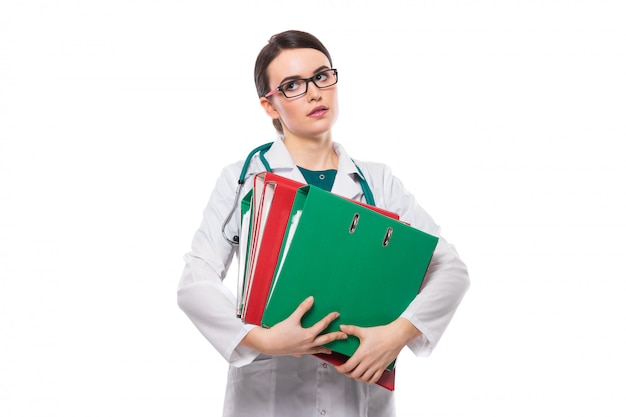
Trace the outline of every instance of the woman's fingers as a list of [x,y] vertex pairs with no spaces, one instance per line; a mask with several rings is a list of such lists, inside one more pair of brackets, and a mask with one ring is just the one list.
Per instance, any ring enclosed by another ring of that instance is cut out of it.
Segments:
[[294,312],[291,314],[290,318],[292,318],[300,322],[305,313],[311,309],[313,305],[314,301],[314,300],[313,296],[308,296],[305,300],[301,302]]
[[[339,317],[339,313],[335,312],[331,312],[312,326],[310,328],[311,331],[315,332],[315,334],[318,334],[325,330],[331,323]],[[338,332],[341,333],[343,332]]]

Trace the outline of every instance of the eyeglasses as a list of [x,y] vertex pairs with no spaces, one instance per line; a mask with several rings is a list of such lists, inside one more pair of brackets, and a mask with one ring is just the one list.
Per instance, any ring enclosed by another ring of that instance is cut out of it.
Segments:
[[287,98],[294,98],[307,94],[309,82],[313,82],[319,89],[327,88],[337,84],[338,80],[337,69],[329,69],[317,73],[310,78],[290,80],[280,85],[276,88],[267,93],[264,97],[268,98],[276,94],[280,91]]

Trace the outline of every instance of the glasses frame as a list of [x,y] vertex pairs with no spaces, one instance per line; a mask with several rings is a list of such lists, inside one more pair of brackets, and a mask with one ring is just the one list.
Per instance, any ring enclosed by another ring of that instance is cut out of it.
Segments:
[[[282,93],[285,98],[295,98],[300,97],[304,95],[308,92],[308,86],[311,81],[317,88],[321,89],[325,89],[333,86],[337,84],[338,80],[338,72],[336,68],[331,68],[315,73],[312,77],[306,78],[292,79],[281,84],[277,87],[267,93],[264,97],[268,98],[280,92]],[[294,96],[288,96],[284,89],[286,85],[297,81],[301,81],[305,82],[305,88],[304,92]],[[335,79],[335,83],[322,87],[320,87],[315,81],[315,77],[319,75],[331,71],[334,73]]]

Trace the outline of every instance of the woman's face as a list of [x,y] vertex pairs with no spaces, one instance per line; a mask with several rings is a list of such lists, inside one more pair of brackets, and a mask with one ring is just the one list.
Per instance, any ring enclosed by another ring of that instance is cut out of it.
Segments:
[[[286,139],[293,136],[301,138],[321,138],[328,135],[337,118],[338,114],[337,84],[320,90],[313,82],[309,82],[307,91],[303,96],[292,98],[286,98],[281,91],[268,98],[262,97],[260,102],[269,116],[281,121]],[[272,89],[295,78],[308,78],[322,71],[330,69],[330,63],[327,57],[321,52],[315,49],[307,48],[283,50],[271,63],[267,69],[269,84]]]

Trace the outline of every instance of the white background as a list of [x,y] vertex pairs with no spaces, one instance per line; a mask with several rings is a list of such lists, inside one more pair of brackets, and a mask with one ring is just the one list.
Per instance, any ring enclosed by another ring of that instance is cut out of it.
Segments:
[[191,239],[221,166],[245,157],[250,149],[275,138],[270,122],[258,105],[252,76],[255,56],[273,33],[293,28],[311,31],[327,45],[340,72],[341,115],[333,135],[355,158],[387,162],[440,225],[468,265],[473,284],[436,351],[426,360],[403,352],[398,362],[397,396],[399,416],[623,416],[626,367],[624,325],[626,226],[624,142],[626,133],[626,11],[623,1],[584,0],[474,1],[168,1],[3,1],[0,5],[0,416],[217,416],[221,411],[226,365],[176,305],[176,288]]

